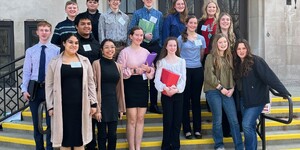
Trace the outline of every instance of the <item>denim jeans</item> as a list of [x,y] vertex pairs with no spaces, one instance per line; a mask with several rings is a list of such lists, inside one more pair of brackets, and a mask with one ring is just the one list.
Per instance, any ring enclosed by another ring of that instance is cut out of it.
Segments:
[[243,150],[244,148],[243,142],[242,139],[240,132],[239,124],[237,119],[237,115],[235,103],[233,98],[232,97],[228,97],[224,95],[218,90],[210,90],[206,92],[206,97],[208,102],[211,109],[213,120],[213,137],[215,144],[214,149],[215,147],[215,149],[224,147],[223,139],[222,120],[222,106],[228,118],[229,123],[231,132],[235,146],[235,150]]
[[242,125],[244,133],[244,137],[245,147],[246,150],[257,150],[257,144],[256,125],[256,121],[261,113],[264,107],[264,105],[253,107],[247,108],[243,107],[243,98],[240,98],[241,102],[241,109],[243,118],[242,121]]

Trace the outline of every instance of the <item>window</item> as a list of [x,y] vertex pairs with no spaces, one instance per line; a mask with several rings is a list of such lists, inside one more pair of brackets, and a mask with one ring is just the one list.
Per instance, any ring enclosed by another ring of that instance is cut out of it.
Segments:
[[[0,21],[0,66],[6,65],[14,59],[14,34],[13,25],[13,21]],[[0,72],[0,76],[9,71],[10,68],[7,68],[7,67],[3,69],[2,68]]]
[[122,0],[121,2],[120,9],[129,16],[130,16],[130,19],[135,10],[140,9],[138,8],[142,8],[143,4],[144,3],[140,0]]
[[233,20],[234,26],[234,31],[237,35],[238,37],[247,38],[247,35],[248,37],[246,30],[247,32],[247,1],[243,0],[218,0],[218,4],[220,8],[221,12],[228,12],[231,16]]
[[[25,35],[25,50],[30,47],[31,47],[37,43],[38,43],[39,40],[37,35],[36,34],[36,29],[37,23],[40,21],[24,21]],[[54,27],[52,27],[52,32],[54,29]]]

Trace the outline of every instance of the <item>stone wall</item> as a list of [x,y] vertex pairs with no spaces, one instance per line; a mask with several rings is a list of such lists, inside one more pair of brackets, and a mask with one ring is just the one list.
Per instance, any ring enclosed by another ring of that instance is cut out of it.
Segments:
[[298,83],[298,87],[300,84],[300,51],[300,9],[295,9],[294,7],[295,5],[293,0],[292,6],[285,5],[285,1],[279,0],[266,0],[265,11],[264,19],[265,21],[265,49],[266,59],[270,64],[271,66],[281,79],[288,83]]

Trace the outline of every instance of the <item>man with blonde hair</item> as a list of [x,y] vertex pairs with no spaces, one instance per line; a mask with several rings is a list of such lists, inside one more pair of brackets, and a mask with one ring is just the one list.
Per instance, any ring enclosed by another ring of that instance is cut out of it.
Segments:
[[[31,47],[26,50],[25,59],[23,67],[23,78],[21,87],[24,99],[29,100],[30,111],[31,111],[34,130],[34,137],[36,148],[36,150],[44,150],[44,145],[43,134],[40,133],[38,129],[38,108],[40,104],[45,101],[45,75],[47,68],[48,64],[52,58],[59,54],[59,47],[49,42],[49,39],[52,32],[51,29],[52,28],[51,24],[46,21],[42,21],[37,24],[37,29],[36,33],[39,38],[39,43],[38,43]],[[47,133],[46,146],[46,150],[53,150],[52,145],[50,141],[50,137],[51,137],[50,133]],[[46,123],[49,129],[50,127],[50,118],[47,112],[46,114]],[[32,92],[29,90],[30,84],[34,84],[37,88]]]
[[73,33],[75,34],[77,32],[74,24],[74,20],[78,13],[78,6],[76,2],[71,1],[67,1],[65,5],[65,11],[67,15],[67,16],[66,20],[63,21],[58,23],[55,28],[53,36],[51,40],[51,44],[52,43],[58,46],[59,46],[62,44],[61,40],[61,36],[68,33]]

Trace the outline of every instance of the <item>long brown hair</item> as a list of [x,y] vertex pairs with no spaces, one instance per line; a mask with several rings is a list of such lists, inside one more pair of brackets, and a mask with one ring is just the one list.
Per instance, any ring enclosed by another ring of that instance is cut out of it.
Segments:
[[[215,35],[212,46],[212,50],[211,54],[212,54],[214,59],[213,60],[214,66],[219,69],[221,69],[223,65],[229,65],[231,69],[233,69],[233,65],[232,61],[233,61],[230,47],[228,38],[227,37],[227,36],[221,33],[217,34],[215,34]],[[222,63],[222,62],[218,46],[218,42],[221,37],[222,39],[222,37],[226,38],[228,44],[227,48],[224,53],[225,61],[226,59],[226,64]]]
[[168,50],[166,48],[168,44],[168,42],[172,40],[176,41],[177,47],[177,49],[175,53],[176,56],[180,57],[180,51],[177,38],[175,37],[168,37],[165,41],[162,49],[161,50],[158,60],[160,60],[167,56],[168,52]]
[[230,19],[230,24],[227,35],[229,40],[230,46],[232,48],[234,47],[236,39],[233,29],[233,20],[230,14],[225,12],[222,12],[219,17],[217,22],[217,26],[216,33],[222,33],[222,31],[220,25],[221,18],[224,16],[228,16]]
[[[251,72],[252,68],[252,67],[254,63],[254,59],[253,56],[252,51],[249,44],[247,40],[243,39],[240,39],[236,42],[233,53],[234,63],[234,67],[235,69],[234,74],[234,78],[237,79],[238,79],[244,76],[247,76],[250,70]],[[244,58],[243,62],[237,54],[237,49],[239,45],[240,44],[244,44],[247,50],[245,58]]]
[[[179,13],[180,17],[180,21],[183,23],[185,23],[185,20],[188,15],[188,9],[186,0],[183,0],[185,5],[185,8],[183,12]],[[172,5],[172,7],[168,10],[168,14],[166,15],[173,14],[177,13],[176,9],[174,8],[176,4],[176,2],[179,0],[173,0]]]
[[[187,30],[187,26],[185,29],[181,34],[183,42],[186,42],[188,37]],[[192,15],[191,15],[187,17],[185,21],[185,25],[187,25],[190,19],[196,18],[197,20],[196,16]]]

